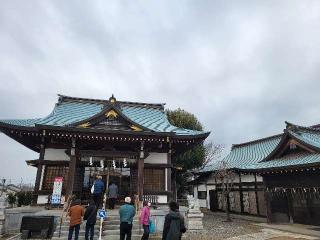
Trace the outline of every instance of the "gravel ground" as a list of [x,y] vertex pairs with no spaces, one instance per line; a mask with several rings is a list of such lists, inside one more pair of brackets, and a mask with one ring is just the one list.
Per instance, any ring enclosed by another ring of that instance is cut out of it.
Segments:
[[200,232],[190,233],[192,232],[187,232],[184,239],[191,240],[219,240],[246,234],[250,234],[260,232],[261,227],[252,225],[248,221],[237,219],[233,219],[232,222],[225,222],[225,217],[215,215],[215,214],[209,211],[204,213],[204,217],[203,221],[204,227],[204,231]]

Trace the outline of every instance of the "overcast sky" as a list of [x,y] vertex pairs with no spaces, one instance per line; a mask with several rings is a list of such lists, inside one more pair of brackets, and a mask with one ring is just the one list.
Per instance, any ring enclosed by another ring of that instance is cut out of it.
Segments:
[[[228,144],[239,143],[282,132],[285,120],[304,125],[320,123],[320,30],[320,1],[296,0],[254,1],[184,1],[180,0],[156,1],[56,1],[27,1],[3,0],[0,9],[0,119],[11,118],[29,118],[46,116],[52,110],[57,99],[57,93],[78,97],[109,98],[113,92],[118,100],[168,103],[166,107],[172,109],[180,107],[195,114],[211,134],[210,139],[217,143]],[[22,176],[24,182],[35,181],[35,169],[26,166],[25,159],[36,159],[38,155],[0,133],[1,166],[0,175],[18,182]]]

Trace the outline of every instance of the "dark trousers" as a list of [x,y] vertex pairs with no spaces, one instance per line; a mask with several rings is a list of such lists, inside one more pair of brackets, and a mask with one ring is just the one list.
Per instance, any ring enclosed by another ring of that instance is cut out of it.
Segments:
[[92,196],[93,199],[98,210],[100,208],[102,199],[102,194],[96,194]]
[[80,224],[76,224],[78,225],[70,226],[69,229],[68,240],[72,240],[73,234],[74,230],[75,232],[75,238],[73,239],[78,240],[79,236]]
[[109,209],[114,209],[116,201],[116,198],[109,198]]
[[[92,224],[86,224],[85,233],[85,240],[93,240],[94,234],[94,226],[96,225]],[[89,237],[90,235],[90,239]]]
[[131,240],[132,228],[132,224],[130,224],[126,222],[121,222],[120,227],[120,240]]
[[149,238],[150,230],[149,225],[143,225],[144,232],[142,237],[141,240],[148,240]]

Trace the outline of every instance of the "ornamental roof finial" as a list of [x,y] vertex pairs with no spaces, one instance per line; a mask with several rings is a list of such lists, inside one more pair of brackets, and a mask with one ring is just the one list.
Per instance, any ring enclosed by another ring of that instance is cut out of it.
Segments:
[[113,95],[109,98],[109,102],[114,103],[116,102],[116,97],[115,99],[114,94],[111,94]]

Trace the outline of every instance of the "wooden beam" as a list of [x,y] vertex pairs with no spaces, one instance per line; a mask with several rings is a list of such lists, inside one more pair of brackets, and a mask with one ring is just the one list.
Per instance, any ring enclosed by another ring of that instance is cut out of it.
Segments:
[[138,152],[126,151],[113,151],[95,150],[80,150],[79,153],[81,156],[86,157],[105,157],[118,158],[116,157],[123,158],[128,158],[133,157],[131,158],[136,158],[140,155],[139,154]]
[[173,165],[171,164],[158,164],[144,163],[144,168],[147,169],[158,169],[171,168],[169,169],[173,168]]
[[66,192],[67,198],[65,199],[67,199],[72,196],[73,192],[74,182],[76,167],[77,160],[76,151],[76,143],[74,137],[72,140],[71,153],[69,165],[68,180],[68,184]]

